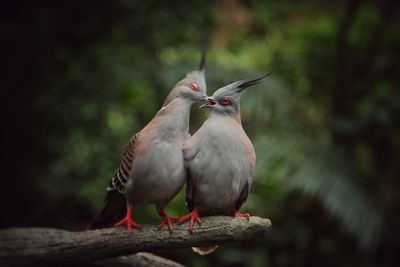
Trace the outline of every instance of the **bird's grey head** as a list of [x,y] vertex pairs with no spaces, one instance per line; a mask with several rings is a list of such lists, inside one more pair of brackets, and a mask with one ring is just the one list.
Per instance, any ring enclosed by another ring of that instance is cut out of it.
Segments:
[[210,97],[207,98],[206,103],[202,106],[209,108],[211,111],[228,115],[236,115],[240,113],[240,96],[243,91],[247,88],[260,82],[260,80],[269,75],[270,74],[254,79],[242,80],[234,82],[219,89]]
[[207,90],[205,78],[205,54],[203,53],[198,69],[193,71],[189,73],[180,81],[176,85],[170,93],[162,106],[165,106],[175,98],[180,97],[188,100],[194,102],[204,102],[207,97],[206,90]]

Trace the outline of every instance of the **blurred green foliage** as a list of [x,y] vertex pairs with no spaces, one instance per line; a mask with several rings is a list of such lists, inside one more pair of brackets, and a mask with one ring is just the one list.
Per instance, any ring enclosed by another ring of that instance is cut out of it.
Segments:
[[[399,200],[400,100],[398,67],[400,62],[399,8],[396,1],[268,1],[251,0],[247,1],[115,1],[101,2],[91,1],[43,1],[20,6],[13,4],[6,8],[0,32],[7,36],[5,66],[1,81],[5,90],[4,148],[7,191],[1,196],[2,210],[8,219],[1,222],[1,227],[20,226],[46,226],[73,229],[84,229],[102,205],[106,186],[120,162],[126,143],[132,135],[144,127],[161,106],[170,89],[189,71],[196,67],[202,45],[207,42],[207,76],[209,95],[219,87],[238,79],[251,78],[267,72],[273,72],[262,84],[248,90],[242,97],[242,122],[255,147],[257,154],[257,167],[252,192],[242,210],[272,219],[273,229],[266,237],[220,247],[214,254],[204,257],[193,254],[190,249],[161,251],[160,255],[194,266],[397,266],[400,235],[398,228],[400,215],[397,206]],[[135,216],[140,223],[158,222],[159,218],[153,207],[138,208]],[[168,213],[176,215],[186,212],[182,191],[167,208]],[[193,108],[190,131],[195,131],[207,117],[207,113]]]

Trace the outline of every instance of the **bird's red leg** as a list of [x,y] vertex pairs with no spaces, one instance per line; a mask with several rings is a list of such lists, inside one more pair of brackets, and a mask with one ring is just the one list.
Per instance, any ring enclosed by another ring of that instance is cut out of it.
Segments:
[[184,222],[190,219],[189,227],[189,231],[192,232],[194,223],[197,222],[199,224],[201,223],[201,219],[198,213],[198,209],[196,208],[194,208],[194,210],[186,215],[182,216],[179,218],[178,222]]
[[235,211],[231,214],[235,217],[242,218],[247,218],[249,221],[250,217],[250,214],[248,213],[242,213],[238,211]]
[[162,219],[163,218],[159,226],[160,230],[165,224],[169,229],[170,230],[174,229],[173,228],[171,221],[178,221],[179,218],[175,217],[171,217],[167,215],[164,211],[162,211],[162,210],[158,212],[161,217],[162,215]]
[[133,206],[129,205],[128,204],[126,216],[120,221],[115,224],[114,223],[114,227],[117,227],[126,224],[128,232],[132,230],[132,227],[138,229],[141,227],[140,225],[135,222],[132,218],[132,216]]

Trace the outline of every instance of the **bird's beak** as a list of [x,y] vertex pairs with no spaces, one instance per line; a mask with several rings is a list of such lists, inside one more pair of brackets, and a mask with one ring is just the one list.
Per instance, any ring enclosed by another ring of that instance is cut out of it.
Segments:
[[216,101],[210,97],[209,96],[206,100],[206,103],[205,103],[198,108],[205,108],[203,107],[210,108],[216,104]]

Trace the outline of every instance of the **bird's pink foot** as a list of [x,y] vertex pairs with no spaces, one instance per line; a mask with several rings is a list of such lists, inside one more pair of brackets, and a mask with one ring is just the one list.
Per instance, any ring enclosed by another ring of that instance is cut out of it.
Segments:
[[126,224],[128,232],[129,231],[131,231],[133,227],[134,228],[139,229],[142,227],[134,221],[131,216],[132,216],[133,207],[128,207],[127,209],[127,213],[125,217],[120,221],[115,224],[114,223],[114,227],[117,227]]
[[248,213],[242,213],[238,211],[234,211],[233,214],[234,217],[243,218],[247,218],[249,221],[250,217],[250,214]]
[[165,224],[171,231],[173,228],[171,220],[172,221],[177,221],[180,219],[176,217],[171,217],[167,215],[164,211],[160,211],[159,213],[162,218],[163,218],[159,226],[160,230]]
[[198,209],[196,207],[194,210],[186,215],[180,217],[178,221],[180,222],[184,222],[188,220],[190,220],[189,227],[189,231],[192,232],[193,230],[193,226],[196,221],[200,226],[201,220],[201,219],[198,213]]

